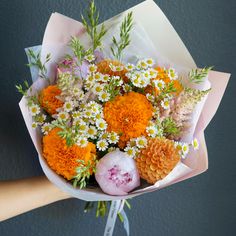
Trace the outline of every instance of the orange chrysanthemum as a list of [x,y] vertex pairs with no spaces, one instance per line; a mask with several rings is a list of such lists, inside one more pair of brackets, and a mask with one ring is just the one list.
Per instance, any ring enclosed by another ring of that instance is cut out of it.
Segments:
[[[47,135],[43,137],[43,155],[51,169],[52,169],[58,174],[69,180],[73,178],[76,174],[76,168],[82,164],[77,161],[82,160],[86,163],[90,162],[91,165],[95,165],[95,161],[94,161],[96,153],[96,148],[94,144],[89,142],[86,147],[82,148],[76,145],[69,147],[66,145],[66,141],[60,137],[59,137],[58,133],[60,130],[59,128],[55,128],[50,131]],[[91,175],[92,173],[92,167],[91,169]]]
[[[128,79],[125,74],[128,72],[124,67],[124,65],[120,62],[116,60],[105,59],[103,60],[97,64],[97,71],[103,74],[107,74],[111,76],[120,76],[126,83],[128,80]],[[115,66],[119,66],[123,67],[123,70],[119,71],[112,71],[109,65],[111,64]]]
[[[155,68],[158,72],[157,77],[153,80],[161,80],[165,82],[165,84],[167,84],[171,81],[166,70],[164,68],[158,67],[156,68]],[[183,86],[182,85],[179,81],[180,80],[173,80],[174,86],[174,87],[176,90],[176,92],[173,92],[177,95],[179,95],[182,90],[183,90]],[[153,87],[151,86],[147,86],[147,88],[145,90],[146,93],[151,93],[151,95],[153,91]],[[156,97],[159,93],[159,90],[157,89],[155,89],[155,91]]]
[[147,147],[144,149],[142,149],[138,157],[135,159],[139,173],[141,178],[145,179],[148,183],[153,184],[157,181],[161,179],[162,179],[169,174],[180,160],[180,155],[178,154],[178,150],[174,147],[174,142],[168,139],[164,138],[156,138],[154,139],[150,139],[149,138]]
[[132,138],[135,138],[145,134],[146,126],[147,128],[148,123],[152,116],[153,108],[151,104],[144,95],[134,92],[130,92],[122,96],[118,96],[112,101],[106,102],[104,109],[104,117],[108,125],[108,131],[113,131],[121,134],[119,143],[119,147],[124,148],[125,144]]
[[57,109],[62,107],[64,103],[55,97],[58,96],[61,94],[61,90],[55,85],[51,85],[42,90],[39,96],[39,100],[41,107],[47,111],[48,113],[52,115],[57,113]]

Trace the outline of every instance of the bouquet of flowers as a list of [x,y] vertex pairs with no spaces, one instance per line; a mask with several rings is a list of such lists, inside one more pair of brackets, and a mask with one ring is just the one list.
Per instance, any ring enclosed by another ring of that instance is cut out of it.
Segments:
[[[125,199],[158,189],[190,177],[204,171],[207,167],[207,157],[203,131],[216,110],[225,89],[228,77],[211,71],[212,67],[196,68],[186,49],[168,22],[164,23],[174,36],[175,43],[170,48],[176,48],[172,53],[176,56],[179,50],[184,50],[185,56],[177,62],[175,57],[170,58],[166,48],[167,53],[163,53],[163,48],[159,51],[152,40],[159,36],[145,29],[140,22],[144,21],[144,17],[139,17],[140,10],[151,9],[151,15],[167,20],[152,1],[147,1],[134,8],[123,15],[112,19],[98,26],[99,14],[92,0],[87,15],[82,16],[82,24],[58,14],[53,14],[48,23],[40,53],[34,48],[26,49],[34,81],[31,87],[25,81],[24,86],[17,84],[17,88],[23,95],[20,105],[26,124],[39,155],[39,159],[43,169],[48,178],[60,188],[74,196],[87,201],[99,201],[97,214],[104,215],[107,200]],[[214,87],[219,89],[218,94],[213,90],[208,78],[209,73],[224,79],[224,84],[218,85],[214,82]],[[206,111],[206,102],[211,95],[216,102],[210,110]]]

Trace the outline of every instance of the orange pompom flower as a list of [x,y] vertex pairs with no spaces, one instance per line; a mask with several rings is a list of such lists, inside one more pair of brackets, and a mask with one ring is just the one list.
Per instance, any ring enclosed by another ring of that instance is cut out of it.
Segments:
[[55,128],[50,131],[47,135],[43,137],[43,155],[51,169],[52,169],[58,174],[69,180],[73,179],[76,174],[76,168],[82,164],[77,160],[82,160],[86,164],[90,164],[91,168],[90,172],[92,175],[93,170],[91,169],[95,166],[96,148],[93,143],[89,142],[86,147],[82,148],[75,144],[69,148],[66,144],[66,140],[62,139],[58,134],[60,130],[59,128]]
[[62,107],[64,103],[55,96],[59,96],[61,94],[61,90],[55,85],[50,85],[42,90],[39,96],[39,101],[42,108],[46,110],[50,115],[56,114],[57,113],[57,109]]
[[139,156],[135,159],[139,173],[141,178],[145,179],[148,183],[153,184],[159,180],[163,179],[166,176],[170,173],[180,160],[180,157],[179,152],[175,146],[173,141],[170,140],[165,138],[157,138],[153,139],[148,139],[148,144],[146,148],[141,150]]
[[[119,76],[126,82],[128,82],[128,79],[126,75],[124,75],[128,72],[127,70],[122,63],[116,60],[105,59],[101,61],[97,64],[97,71],[103,74],[107,74],[111,76]],[[121,67],[122,69],[123,70],[114,71],[110,68],[110,64],[114,65],[112,66]]]
[[108,131],[113,131],[119,134],[121,134],[119,142],[119,147],[123,149],[126,144],[131,138],[135,138],[146,134],[145,131],[148,124],[152,116],[153,108],[151,104],[144,95],[134,92],[130,92],[122,96],[118,96],[112,101],[106,102],[104,108],[104,117],[108,125]]

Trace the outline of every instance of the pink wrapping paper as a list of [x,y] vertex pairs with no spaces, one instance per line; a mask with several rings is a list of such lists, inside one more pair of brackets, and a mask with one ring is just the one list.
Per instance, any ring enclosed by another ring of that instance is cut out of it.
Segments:
[[[42,156],[41,143],[41,136],[38,131],[31,129],[32,119],[27,109],[25,97],[19,103],[28,130],[39,155],[39,160],[44,172],[51,182],[52,182],[64,191],[75,197],[88,201],[109,200],[114,200],[134,197],[144,193],[154,191],[172,184],[192,177],[205,171],[208,167],[208,162],[207,151],[204,134],[204,130],[211,120],[216,112],[225,91],[230,75],[226,73],[211,71],[208,77],[208,80],[204,86],[209,87],[211,83],[212,91],[196,111],[195,117],[198,121],[194,127],[194,136],[197,137],[200,143],[200,149],[194,152],[190,152],[186,160],[178,164],[168,176],[154,185],[141,188],[133,192],[126,196],[110,196],[103,193],[99,188],[89,188],[81,190],[73,188],[71,184],[66,181],[51,170]],[[163,64],[173,65],[182,75],[186,75],[186,71],[196,67],[196,65],[190,54],[170,23],[158,6],[152,0],[148,0],[119,15],[112,18],[105,22],[105,26],[113,28],[123,15],[130,11],[134,12],[134,18],[147,34],[151,41],[149,42],[151,49],[148,55],[157,60],[161,58]],[[49,76],[53,78],[56,72],[55,67],[57,61],[65,55],[65,52],[69,52],[68,43],[70,40],[71,36],[78,36],[84,45],[88,46],[90,43],[81,23],[57,13],[53,13],[50,18],[43,38],[41,56],[43,61],[47,53],[51,53],[52,57],[48,65]],[[35,90],[45,86],[40,79],[32,85]]]

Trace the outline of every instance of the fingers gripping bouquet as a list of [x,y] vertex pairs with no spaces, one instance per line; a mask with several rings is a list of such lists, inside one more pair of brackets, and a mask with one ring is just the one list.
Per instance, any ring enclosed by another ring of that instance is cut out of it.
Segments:
[[[203,131],[216,110],[227,83],[227,76],[224,84],[212,84],[221,91],[218,95],[212,90],[208,78],[208,74],[212,68],[208,67],[201,69],[196,68],[185,48],[156,5],[151,1],[147,1],[126,14],[121,21],[117,17],[98,26],[98,13],[92,0],[87,16],[82,17],[82,24],[58,14],[54,14],[49,21],[44,38],[41,54],[29,48],[28,53],[31,68],[39,70],[37,79],[30,88],[26,82],[26,90],[20,84],[16,87],[24,96],[20,105],[27,126],[39,155],[40,162],[45,173],[52,182],[65,191],[76,197],[88,201],[98,201],[98,214],[103,214],[106,207],[103,201],[129,198],[158,189],[198,174],[206,169],[206,164],[202,166],[198,162],[205,163],[207,159]],[[152,26],[147,27],[145,31],[143,26],[147,26],[148,17],[140,17],[140,11],[149,10],[153,18],[157,12],[159,19],[163,20],[176,43],[160,47],[160,53],[154,43],[162,36],[153,33]],[[212,110],[204,113],[208,97],[216,100]],[[182,50],[185,55],[177,61],[178,50]],[[172,59],[170,52],[173,48]]]

